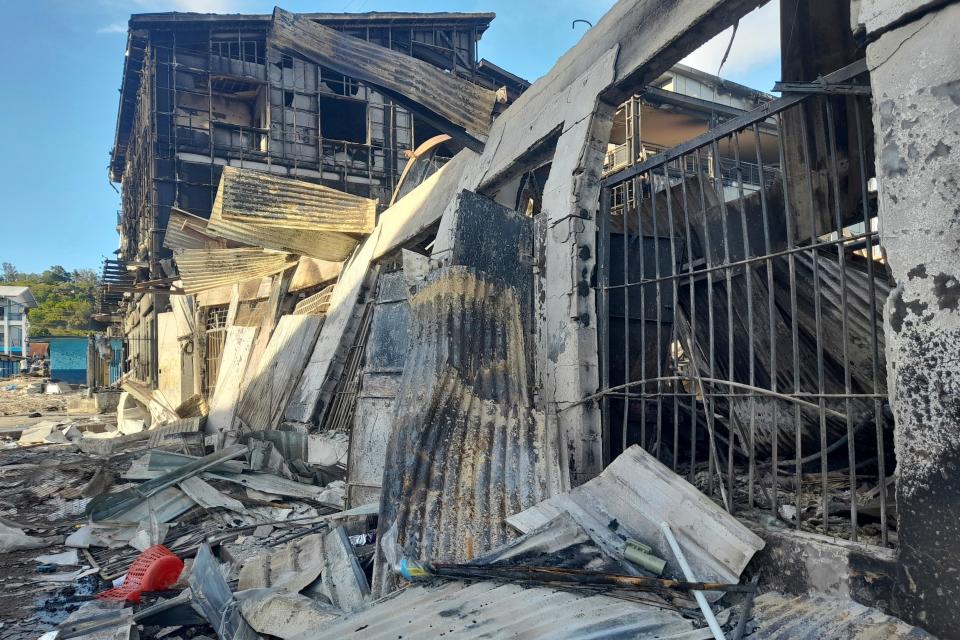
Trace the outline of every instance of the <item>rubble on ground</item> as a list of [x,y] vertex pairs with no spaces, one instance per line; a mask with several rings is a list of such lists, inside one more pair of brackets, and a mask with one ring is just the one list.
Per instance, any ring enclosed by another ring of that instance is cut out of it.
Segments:
[[[185,197],[163,205],[166,229],[155,229],[155,208],[135,206],[140,186],[125,182],[120,251],[104,268],[104,314],[126,340],[122,376],[110,378],[114,352],[91,340],[90,384],[110,397],[82,396],[55,380],[13,380],[0,390],[0,410],[25,419],[0,430],[0,612],[3,637],[201,640],[526,637],[736,639],[816,635],[821,625],[836,637],[925,638],[927,633],[889,616],[890,603],[872,595],[876,609],[858,603],[850,582],[887,585],[889,565],[848,574],[798,556],[784,575],[828,573],[827,593],[778,593],[760,568],[769,530],[831,533],[845,502],[853,540],[860,531],[856,507],[879,514],[866,535],[889,541],[886,460],[878,453],[876,484],[856,483],[855,432],[875,421],[883,448],[882,386],[853,395],[848,353],[834,348],[826,368],[820,334],[846,330],[851,303],[822,305],[820,284],[848,278],[843,260],[819,273],[821,245],[812,245],[810,273],[792,235],[784,240],[791,273],[776,275],[766,238],[768,287],[756,299],[777,315],[773,279],[795,281],[801,263],[801,311],[793,316],[795,394],[784,393],[786,362],[771,356],[772,373],[752,342],[759,336],[773,349],[787,323],[756,331],[750,283],[745,328],[734,329],[733,267],[755,280],[737,134],[753,128],[760,162],[760,126],[814,95],[867,96],[866,64],[859,56],[812,85],[724,121],[669,150],[679,170],[634,157],[617,184],[630,184],[637,227],[622,209],[616,224],[623,241],[620,284],[611,285],[611,187],[602,177],[615,103],[638,91],[665,91],[654,84],[683,46],[737,23],[748,3],[704,2],[695,20],[681,13],[693,3],[621,2],[552,71],[519,95],[477,84],[436,64],[285,11],[236,19],[260,30],[271,51],[220,57],[226,69],[260,65],[263,78],[197,73],[214,28],[193,26],[184,62],[147,39],[153,27],[168,37],[196,17],[155,17],[129,40],[121,125],[156,117],[147,101],[182,83],[239,96],[278,111],[315,100],[320,83],[341,83],[345,94],[371,91],[456,144],[453,157],[397,190],[386,209],[343,170],[342,191],[303,179],[326,179],[321,156],[315,170],[229,157],[217,171],[219,184],[173,180]],[[660,232],[679,237],[673,212],[698,180],[702,239],[684,216],[690,299],[684,304],[674,274],[669,305],[650,274],[631,284],[633,232],[661,278]],[[111,169],[139,176],[160,147],[152,128],[137,124]],[[717,266],[711,236],[732,231],[733,197],[740,201],[742,251]],[[793,430],[754,413],[756,392],[793,404]],[[658,401],[674,392],[672,434],[663,433],[658,403],[655,442],[646,416],[654,382]],[[191,138],[196,145],[226,132],[245,140],[245,125],[216,130],[212,96]],[[726,267],[726,332],[714,328],[714,270]],[[872,383],[882,368],[876,313],[852,338],[872,345]],[[739,195],[719,164],[719,139],[734,138]],[[622,355],[609,353],[612,287],[623,318]],[[657,379],[635,377],[633,347],[656,357]],[[631,286],[648,293],[656,287],[656,310],[630,308]],[[831,475],[826,457],[846,442],[850,463]],[[644,327],[656,317],[656,340],[629,338],[631,320]],[[872,273],[856,275],[871,310],[878,300]],[[202,188],[210,211],[188,212],[191,186]],[[718,174],[700,171],[700,150],[712,145]],[[689,398],[690,435],[681,434],[678,395]],[[871,230],[853,252],[873,269]],[[760,163],[756,199],[766,227],[768,204]],[[694,276],[704,275],[706,304],[694,297]],[[799,383],[816,375],[820,394],[803,394]],[[728,333],[727,353],[716,359],[716,333]],[[691,448],[687,468],[679,467],[681,436]],[[771,483],[773,496],[754,496],[757,479]],[[176,70],[151,86],[158,63]],[[837,310],[824,331],[820,306]],[[827,407],[825,398],[843,399],[846,413]],[[333,153],[364,165],[348,147]],[[820,462],[815,477],[801,471],[806,462]],[[669,307],[671,328],[663,333],[660,315]],[[297,145],[319,134],[296,130]],[[718,422],[728,447],[717,450]],[[683,156],[696,152],[693,176]],[[626,384],[610,384],[616,366]]]

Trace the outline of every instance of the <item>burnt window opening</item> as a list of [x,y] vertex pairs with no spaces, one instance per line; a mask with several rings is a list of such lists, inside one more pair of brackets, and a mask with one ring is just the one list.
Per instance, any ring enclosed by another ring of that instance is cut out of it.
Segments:
[[256,64],[265,64],[265,44],[263,40],[250,40],[238,39],[237,35],[232,35],[223,40],[215,40],[210,43],[211,54],[218,57]]
[[322,96],[319,98],[320,126],[322,138],[361,144],[367,144],[368,140],[367,111],[367,104],[360,101]]
[[[242,151],[266,152],[268,112],[265,85],[249,78],[226,74],[211,74],[209,78],[209,95],[196,91],[184,91],[176,93],[176,120],[178,144],[200,151],[206,150],[211,143],[218,148]],[[202,77],[201,82],[207,85],[207,79]]]
[[358,81],[343,74],[329,69],[325,67],[320,67],[320,75],[321,81],[328,91],[334,94],[347,97],[356,96],[360,93],[360,85]]
[[531,217],[542,212],[543,190],[549,175],[553,163],[548,163],[536,169],[528,172],[521,179],[516,201],[515,210]]

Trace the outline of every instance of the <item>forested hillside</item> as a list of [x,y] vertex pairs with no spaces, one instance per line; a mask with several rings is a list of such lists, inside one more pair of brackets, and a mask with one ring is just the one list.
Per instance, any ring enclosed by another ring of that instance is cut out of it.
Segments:
[[38,307],[29,311],[31,337],[84,335],[94,327],[90,317],[93,310],[94,296],[98,281],[97,273],[91,269],[68,271],[61,266],[55,265],[39,274],[19,272],[13,264],[3,262],[0,284],[29,286],[38,303]]

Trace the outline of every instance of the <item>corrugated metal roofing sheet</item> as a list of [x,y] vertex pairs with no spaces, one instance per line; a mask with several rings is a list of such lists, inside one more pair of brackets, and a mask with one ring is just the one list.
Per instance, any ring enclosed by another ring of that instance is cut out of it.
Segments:
[[[347,259],[358,245],[358,239],[341,231],[324,230],[315,226],[310,227],[300,219],[309,214],[322,215],[321,204],[311,204],[308,199],[297,194],[297,189],[283,183],[279,188],[274,182],[280,180],[262,172],[243,171],[226,167],[220,183],[206,232],[240,243],[337,262]],[[350,218],[350,211],[345,211],[346,220],[337,223],[346,230],[366,228],[366,224],[355,224]],[[286,210],[302,209],[303,213],[289,223],[285,223]],[[307,190],[322,187],[293,180],[282,181],[305,186]]]
[[303,634],[299,640],[317,640],[350,638],[403,640],[445,638],[560,638],[582,640],[621,638],[653,638],[681,640],[705,640],[712,637],[708,628],[695,628],[693,623],[674,612],[649,605],[601,595],[590,595],[547,588],[525,588],[521,586],[486,582],[467,585],[459,581],[413,586],[390,595],[362,610],[333,622],[323,628]]
[[376,201],[305,181],[276,176],[263,172],[224,166],[217,198],[224,219],[268,226],[344,233],[369,234],[376,225]]
[[523,331],[518,297],[512,288],[490,282],[473,269],[457,266],[435,271],[410,301],[410,348],[400,385],[384,475],[379,532],[381,539],[396,522],[398,542],[409,557],[450,562],[468,561],[508,541],[512,535],[503,518],[533,505],[545,496],[546,461],[541,454],[546,433],[543,416],[531,410],[527,387]]
[[256,248],[238,248],[205,250],[199,249],[188,249],[177,252],[175,258],[184,289],[187,293],[194,293],[248,280],[276,274],[295,264],[295,260],[290,254],[269,252]]
[[208,233],[208,220],[172,207],[169,217],[167,227],[164,233],[163,246],[174,251],[185,249],[203,249],[226,248],[231,245],[224,239]]
[[757,596],[753,608],[753,620],[748,622],[747,629],[756,629],[745,637],[755,640],[794,640],[798,638],[809,640],[868,640],[933,639],[934,637],[925,631],[875,609],[849,600],[824,597],[798,597],[772,592]]
[[414,110],[429,111],[443,120],[436,125],[450,135],[461,128],[478,141],[485,140],[492,120],[493,111],[497,98],[496,93],[413,57],[404,55],[389,48],[367,42],[314,22],[304,17],[275,8],[270,36],[270,45],[285,53],[301,57],[322,66],[383,89],[400,98],[404,104]]

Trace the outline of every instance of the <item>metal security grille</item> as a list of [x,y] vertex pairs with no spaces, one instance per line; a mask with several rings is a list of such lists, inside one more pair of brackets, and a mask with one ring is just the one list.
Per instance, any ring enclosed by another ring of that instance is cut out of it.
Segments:
[[598,296],[605,453],[608,461],[630,445],[639,444],[733,511],[763,508],[795,527],[881,544],[888,543],[888,482],[893,469],[892,420],[887,401],[882,311],[890,286],[878,239],[879,218],[871,181],[873,166],[869,87],[852,82],[866,70],[862,61],[748,113],[718,125],[702,135],[605,178],[601,195]]
[[209,307],[206,312],[206,320],[205,331],[206,341],[205,350],[206,366],[204,380],[204,392],[207,398],[212,397],[215,389],[221,363],[226,339],[228,307],[224,306]]

